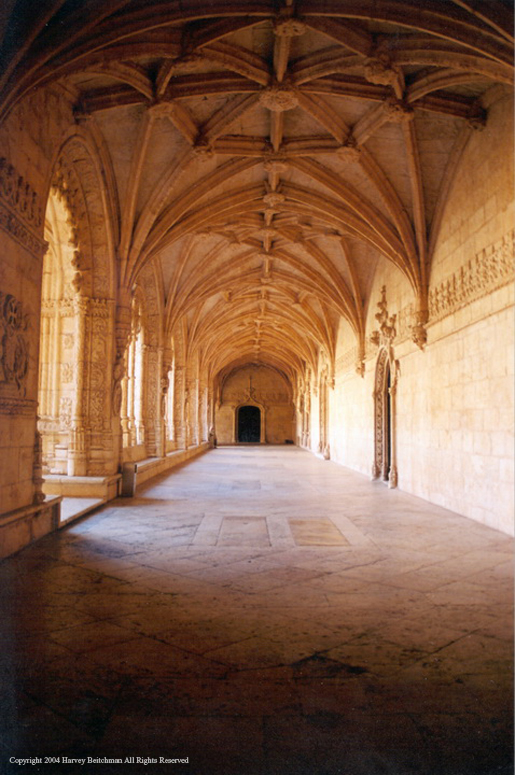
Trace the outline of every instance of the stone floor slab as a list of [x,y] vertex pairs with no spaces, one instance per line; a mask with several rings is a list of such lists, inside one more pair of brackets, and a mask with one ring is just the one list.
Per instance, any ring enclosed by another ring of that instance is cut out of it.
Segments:
[[[512,725],[513,691],[513,571],[510,538],[424,501],[370,482],[364,477],[292,447],[219,448],[147,485],[135,499],[118,500],[0,563],[0,697],[5,719],[0,734],[0,773],[21,772],[8,766],[8,756],[42,754],[94,757],[186,755],[191,763],[172,772],[199,775],[500,775],[513,771]],[[164,774],[163,766],[141,765],[146,775]],[[101,775],[138,771],[105,765]]]

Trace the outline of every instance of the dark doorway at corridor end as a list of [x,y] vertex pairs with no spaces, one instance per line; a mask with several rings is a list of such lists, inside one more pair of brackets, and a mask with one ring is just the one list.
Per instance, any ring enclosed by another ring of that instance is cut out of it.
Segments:
[[251,405],[243,406],[238,410],[237,433],[237,442],[258,443],[261,441],[261,412],[259,408]]

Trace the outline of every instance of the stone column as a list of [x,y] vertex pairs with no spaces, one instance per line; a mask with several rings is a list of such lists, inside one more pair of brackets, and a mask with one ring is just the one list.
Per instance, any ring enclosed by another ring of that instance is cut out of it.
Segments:
[[174,370],[174,408],[173,417],[175,445],[176,449],[183,449],[186,443],[185,424],[184,397],[184,368],[176,364]]
[[[34,448],[33,469],[33,478],[34,490],[33,503],[37,504],[41,503],[46,499],[42,489],[44,481],[42,474],[42,438],[36,424]],[[36,417],[36,423],[40,418]]]
[[389,488],[397,488],[398,478],[396,456],[396,388],[397,376],[392,374],[392,379],[391,386],[389,390],[390,396],[390,433],[391,455],[391,462],[388,480],[388,484]]
[[76,350],[74,360],[77,366],[75,385],[75,395],[74,410],[71,424],[67,463],[67,472],[69,476],[86,476],[87,470],[86,434],[84,424],[84,377],[86,365],[85,351],[86,333],[86,324],[89,307],[89,299],[78,294],[74,299],[75,335],[75,344]]

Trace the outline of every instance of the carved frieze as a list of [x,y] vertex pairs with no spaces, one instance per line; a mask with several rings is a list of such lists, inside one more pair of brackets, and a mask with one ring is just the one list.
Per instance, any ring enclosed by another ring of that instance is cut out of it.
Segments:
[[249,400],[253,400],[259,403],[276,404],[290,404],[289,394],[276,391],[262,390],[252,388],[249,390],[233,390],[224,392],[224,402],[239,404]]
[[37,258],[41,258],[46,251],[48,246],[45,241],[37,237],[23,224],[19,218],[0,202],[0,226],[33,255]]
[[43,218],[42,207],[39,196],[31,186],[23,177],[19,175],[15,169],[4,157],[0,157],[0,198],[13,208],[17,215],[24,221],[37,229],[41,227]]
[[429,292],[429,317],[431,323],[454,313],[459,309],[484,296],[512,281],[514,277],[515,231],[510,231],[503,239],[491,246],[482,250],[450,276],[441,282]]

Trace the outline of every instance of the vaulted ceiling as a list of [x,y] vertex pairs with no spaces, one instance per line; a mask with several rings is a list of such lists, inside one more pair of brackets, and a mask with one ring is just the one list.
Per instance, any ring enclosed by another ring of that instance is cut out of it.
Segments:
[[0,107],[5,115],[17,101],[46,83],[57,82],[72,95],[78,117],[97,138],[111,192],[121,282],[130,287],[147,261],[154,261],[162,277],[168,330],[186,329],[191,347],[198,347],[214,372],[248,360],[272,363],[288,373],[306,364],[314,364],[320,349],[333,356],[339,321],[345,317],[362,346],[366,310],[374,274],[381,261],[390,261],[407,278],[422,318],[425,312],[431,258],[450,182],[471,132],[481,130],[488,118],[484,94],[496,84],[513,84],[513,22],[510,4],[495,0],[287,0],[150,2],[146,0],[54,0],[39,4],[18,1],[4,7],[5,42],[1,61],[7,64],[0,80]]

